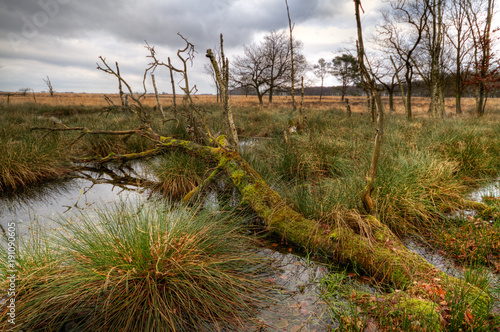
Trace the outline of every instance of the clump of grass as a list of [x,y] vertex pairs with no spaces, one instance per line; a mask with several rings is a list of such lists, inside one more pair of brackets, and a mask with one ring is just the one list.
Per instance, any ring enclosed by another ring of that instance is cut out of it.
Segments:
[[[469,307],[464,299],[470,296],[470,284],[479,287],[486,293],[491,293],[492,278],[490,272],[482,268],[467,270],[464,276],[464,281],[444,289],[431,281],[419,285],[410,291],[414,298],[409,298],[407,293],[398,291],[388,293],[384,289],[371,287],[359,282],[354,273],[340,272],[332,272],[321,280],[322,288],[322,298],[329,304],[331,317],[334,324],[333,331],[364,331],[368,330],[385,331],[495,331],[500,327],[498,319],[492,312],[494,303]],[[481,299],[473,299],[473,305]]]
[[33,139],[27,139],[18,141],[10,140],[6,140],[5,144],[0,144],[0,192],[14,190],[34,184],[44,180],[54,179],[60,177],[69,171],[68,167],[65,167],[64,156],[58,148],[56,144],[41,143]]
[[348,168],[346,158],[342,156],[343,146],[335,140],[327,137],[319,138],[316,140],[311,140],[306,136],[293,134],[288,142],[284,142],[282,138],[271,139],[259,142],[259,145],[253,148],[251,152],[255,156],[248,156],[249,161],[257,171],[265,177],[277,177],[284,182],[295,182],[316,181],[321,178],[330,177],[336,177],[342,175]]
[[478,213],[478,217],[489,222],[498,227],[500,227],[500,197],[490,196],[482,196],[482,200],[484,203],[488,208]]
[[0,193],[2,192],[19,189],[45,180],[58,178],[67,173],[70,169],[64,145],[60,143],[59,135],[55,134],[40,139],[41,134],[29,131],[32,126],[41,126],[46,124],[47,120],[38,118],[30,107],[13,106],[8,108],[2,109],[0,120],[1,125],[0,130]]
[[192,190],[201,184],[205,177],[208,167],[207,163],[200,159],[184,153],[174,151],[166,155],[151,160],[148,164],[153,173],[159,180],[158,184],[153,188],[170,197],[178,199],[183,197]]
[[461,176],[469,179],[473,179],[497,174],[500,163],[500,158],[497,152],[500,147],[500,140],[498,136],[498,130],[493,129],[493,127],[480,122],[472,121],[467,122],[461,120],[460,122],[448,123],[435,128],[433,149],[443,156],[447,159],[458,163]]
[[433,154],[423,151],[415,150],[406,153],[402,152],[386,160],[380,169],[378,176],[375,195],[378,211],[383,222],[390,226],[392,230],[400,234],[418,233],[434,224],[444,220],[444,213],[456,210],[461,207],[463,196],[466,192],[466,188],[461,180],[456,177],[458,166],[455,162],[444,160]]
[[[448,331],[495,331],[499,329],[500,325],[498,321],[498,317],[495,317],[492,312],[493,306],[493,302],[486,306],[479,305],[474,308],[468,307],[463,299],[469,297],[470,288],[464,283],[452,288],[452,291],[445,294],[444,300],[441,304],[441,315],[446,323],[446,327]],[[484,270],[467,270],[464,281],[481,288],[488,294],[491,282],[490,278],[486,275]],[[475,299],[472,304],[476,301],[479,299]]]
[[[266,301],[266,284],[259,279],[265,268],[265,258],[248,249],[249,239],[241,234],[242,226],[235,225],[231,215],[221,216],[182,207],[171,210],[159,201],[135,206],[125,203],[97,210],[96,216],[82,214],[75,218],[58,220],[63,230],[45,242],[42,234],[25,244],[20,253],[16,300],[16,328],[23,330],[59,330],[69,323],[84,331],[204,331],[219,330],[227,326],[239,328],[254,315],[258,305]],[[9,326],[4,305],[0,327],[6,330]],[[4,272],[7,268],[6,255],[2,255],[1,267]],[[6,287],[6,281],[2,280],[1,289]]]

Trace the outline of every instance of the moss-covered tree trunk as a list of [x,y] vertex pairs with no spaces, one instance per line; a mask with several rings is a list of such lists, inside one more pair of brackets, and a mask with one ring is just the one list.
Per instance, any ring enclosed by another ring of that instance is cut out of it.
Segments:
[[218,147],[205,146],[189,141],[185,141],[157,135],[145,129],[141,134],[157,142],[157,148],[139,154],[111,155],[101,159],[80,159],[81,162],[108,162],[114,160],[125,160],[154,155],[165,149],[178,149],[184,152],[217,164],[216,168],[203,184],[188,194],[184,200],[189,200],[204,188],[221,172],[225,172],[233,184],[241,194],[241,204],[250,207],[264,222],[269,231],[278,235],[286,242],[323,254],[331,259],[354,264],[376,280],[397,289],[406,290],[408,295],[400,299],[402,306],[418,314],[429,310],[436,327],[439,327],[439,317],[440,300],[422,291],[429,284],[445,293],[452,292],[458,287],[465,288],[467,294],[463,299],[473,311],[482,310],[489,304],[490,298],[479,289],[447,275],[418,255],[408,250],[400,240],[383,224],[375,216],[367,216],[365,222],[368,226],[363,235],[355,229],[345,226],[333,229],[328,225],[306,218],[291,207],[276,191],[272,190],[253,168],[236,151],[225,147],[225,137],[219,137],[216,143]]

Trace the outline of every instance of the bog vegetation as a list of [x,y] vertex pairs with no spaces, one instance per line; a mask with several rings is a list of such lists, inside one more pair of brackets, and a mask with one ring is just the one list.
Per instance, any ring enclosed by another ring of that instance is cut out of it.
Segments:
[[[91,328],[134,328],[145,325],[157,330],[204,328],[208,330],[228,324],[240,329],[258,304],[267,300],[259,270],[263,268],[263,260],[229,241],[220,249],[220,237],[239,236],[238,226],[229,226],[228,218],[220,221],[207,214],[180,210],[168,212],[159,204],[144,208],[119,206],[99,212],[98,225],[84,215],[76,221],[61,221],[78,242],[70,241],[64,233],[26,241],[22,256],[18,314],[24,328],[59,328],[70,321]],[[324,279],[325,299],[330,303],[332,316],[342,330],[361,330],[375,323],[382,330],[435,329],[435,314],[447,330],[488,330],[498,325],[498,318],[493,313],[498,289],[487,269],[497,272],[499,266],[500,200],[486,196],[478,215],[451,218],[454,212],[475,207],[466,198],[469,192],[497,175],[500,164],[500,112],[493,106],[484,119],[466,116],[433,122],[423,113],[410,122],[400,113],[388,115],[382,158],[373,196],[382,223],[400,237],[411,237],[434,247],[465,268],[464,282],[480,289],[491,299],[477,309],[461,302],[469,288],[454,284],[446,289],[432,278],[418,288],[395,284],[390,276],[374,277],[370,282],[379,289],[376,293],[367,293],[354,287],[356,277],[372,273],[343,254],[328,257],[331,263],[343,268]],[[241,142],[241,154],[261,177],[284,198],[287,205],[307,218],[325,225],[328,230],[348,228],[367,236],[371,233],[359,195],[365,183],[364,175],[370,163],[374,130],[368,113],[355,112],[350,118],[340,109],[323,100],[321,106],[306,105],[309,130],[290,134],[287,140],[283,140],[283,128],[300,121],[300,115],[290,118],[291,104],[286,99],[272,107],[247,106],[234,100],[233,110]],[[116,155],[153,149],[156,144],[137,135],[127,136],[82,134],[78,131],[50,131],[32,130],[38,127],[49,128],[56,120],[68,127],[122,130],[134,128],[135,115],[93,107],[68,107],[21,103],[12,103],[2,108],[1,189],[5,192],[71,174],[75,167],[72,157]],[[180,152],[173,152],[150,160],[147,164],[159,180],[152,187],[174,198],[182,198],[205,180],[217,164]],[[190,139],[190,133],[176,122],[152,122],[157,131],[172,133],[176,139]],[[216,131],[222,130],[220,105],[205,103],[206,121]],[[436,300],[416,307],[401,298],[428,298]],[[182,275],[164,274],[169,263],[182,268]],[[338,297],[349,299],[351,306],[336,305]],[[237,300],[228,308],[223,300],[228,298]],[[169,296],[174,286],[179,303]],[[205,266],[199,273],[188,269]],[[392,292],[391,286],[408,292]],[[65,297],[57,297],[63,288]],[[231,288],[236,294],[226,294]],[[125,318],[135,316],[134,322]],[[342,246],[337,250],[351,250]]]
[[[144,74],[144,82],[151,77],[156,95],[135,92],[117,67],[110,66],[102,56],[97,68],[119,80],[119,95],[114,99],[106,95],[106,107],[38,104],[33,93],[33,103],[6,102],[1,108],[0,192],[4,193],[67,176],[89,165],[121,164],[141,158],[156,179],[132,179],[179,202],[170,205],[155,201],[143,205],[100,208],[96,215],[83,214],[76,220],[59,220],[62,232],[35,231],[18,255],[17,328],[31,330],[64,329],[169,331],[255,329],[254,314],[274,298],[271,281],[265,279],[267,259],[251,250],[250,225],[240,221],[250,216],[266,232],[335,266],[323,282],[323,298],[329,305],[333,328],[342,331],[492,331],[500,328],[498,276],[500,266],[500,199],[485,195],[480,203],[467,197],[473,189],[497,178],[500,165],[500,110],[487,98],[498,82],[498,65],[491,50],[494,1],[456,2],[446,8],[443,1],[388,1],[390,11],[384,14],[385,23],[379,26],[379,44],[390,57],[377,68],[363,40],[360,0],[354,0],[357,29],[356,56],[340,56],[329,66],[320,61],[315,72],[323,80],[330,66],[336,76],[343,77],[342,102],[348,83],[359,82],[367,98],[350,98],[339,105],[330,98],[304,99],[304,71],[308,69],[288,10],[289,33],[271,32],[262,43],[245,46],[245,54],[230,67],[224,55],[222,34],[218,51],[207,50],[219,102],[200,102],[188,80],[188,63],[193,60],[194,46],[179,33],[186,46],[177,52],[177,64],[162,61],[152,45],[145,43],[150,63]],[[457,61],[454,105],[445,99],[443,38],[467,44],[474,56],[463,59],[463,48],[456,48]],[[175,91],[174,72],[182,77],[182,101],[158,95],[153,73],[161,66],[169,69]],[[451,276],[408,248],[415,242],[437,251],[462,267],[462,272]],[[208,213],[200,207],[207,195],[215,191],[222,197],[218,213]],[[417,72],[428,90],[429,100],[412,97],[413,76]],[[246,97],[242,103],[230,97],[230,77],[245,94],[252,88],[258,98]],[[468,36],[462,35],[458,25],[446,32],[444,20],[458,19],[469,24]],[[476,94],[469,107],[461,92],[468,90]],[[10,328],[4,305],[0,327]],[[399,106],[393,102],[397,86],[403,101]],[[456,9],[458,17],[445,17],[445,9]],[[8,268],[5,252],[0,259],[4,273]],[[60,98],[49,85],[52,104]],[[290,93],[277,104],[277,93]],[[389,100],[381,99],[382,89],[387,89]],[[455,109],[453,117],[446,116],[449,106]],[[8,281],[0,280],[0,288],[6,289]],[[418,103],[424,100],[426,105],[419,112]],[[270,101],[264,104],[264,92]]]

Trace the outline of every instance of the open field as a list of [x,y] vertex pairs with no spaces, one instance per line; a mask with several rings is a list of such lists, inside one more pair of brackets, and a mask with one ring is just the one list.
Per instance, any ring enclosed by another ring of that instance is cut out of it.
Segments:
[[[31,94],[23,95],[20,93],[13,93],[8,98],[6,94],[0,94],[0,104],[14,104],[33,103],[35,98],[37,103],[45,105],[58,106],[93,106],[97,107],[108,106],[103,94],[69,93],[55,93],[53,98],[47,93],[35,93],[35,97]],[[323,96],[321,103],[318,96],[304,96],[304,108],[317,110],[326,109],[345,109],[345,103],[341,101],[341,97],[337,96]],[[232,106],[259,107],[257,96],[230,96],[230,101]],[[430,99],[426,97],[413,97],[413,112],[416,117],[426,115],[429,105]],[[264,99],[264,107],[268,108],[291,107],[291,96],[273,96],[273,104],[269,104],[266,96]],[[366,113],[366,98],[361,96],[347,96],[351,104],[352,111],[358,113]],[[216,103],[217,100],[215,95],[198,95],[194,97],[194,102],[198,104]],[[462,98],[462,106],[464,113],[473,112],[475,103],[474,98]],[[446,98],[445,101],[447,115],[455,114],[455,98]],[[496,111],[500,109],[500,100],[496,99],[489,99],[486,113],[488,116],[488,110],[492,111]],[[397,114],[404,114],[404,107],[401,98],[395,95],[394,101]],[[160,95],[160,99],[162,106],[167,107],[173,104],[173,95]],[[152,107],[156,106],[156,97],[152,94],[147,94],[143,105]],[[118,94],[106,94],[116,105],[120,105],[120,98]],[[388,111],[388,97],[382,97],[382,98]],[[182,95],[177,96],[177,104],[182,103]],[[300,97],[295,100],[300,103]]]

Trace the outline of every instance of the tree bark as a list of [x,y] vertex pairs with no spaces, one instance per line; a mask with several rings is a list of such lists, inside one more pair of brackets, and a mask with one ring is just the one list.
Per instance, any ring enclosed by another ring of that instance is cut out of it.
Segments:
[[[426,283],[431,283],[447,292],[458,286],[467,289],[466,296],[463,300],[475,311],[483,310],[490,302],[489,296],[477,288],[447,275],[418,255],[408,250],[400,240],[383,224],[376,217],[368,216],[364,221],[372,234],[365,236],[348,227],[339,227],[335,229],[307,218],[294,210],[278,193],[271,189],[253,168],[236,151],[201,146],[195,143],[180,141],[169,138],[162,138],[162,146],[182,149],[186,152],[217,162],[217,172],[223,171],[227,173],[232,183],[241,193],[241,204],[248,206],[263,220],[268,230],[282,237],[285,241],[303,248],[323,253],[328,257],[355,264],[359,268],[379,281],[397,288],[407,290],[410,295],[417,291]],[[418,301],[422,305],[439,307],[438,299],[409,297],[400,301]],[[201,186],[190,193],[184,198],[187,200],[199,193]],[[439,316],[436,314],[437,326],[439,326]]]
[[432,31],[430,52],[431,60],[430,83],[431,96],[430,107],[430,113],[435,118],[443,118],[445,114],[444,104],[442,101],[442,56],[443,29],[443,5],[442,0],[434,0],[430,3],[432,16]]
[[162,116],[163,121],[166,121],[166,116],[161,103],[158,92],[157,88],[154,74],[151,74],[153,89],[154,87],[155,95],[156,99],[159,110]]
[[173,100],[173,109],[174,117],[177,118],[177,107],[176,96],[175,85],[172,67],[170,56],[168,59],[168,65],[170,74],[172,90]]
[[390,57],[391,63],[392,63],[396,73],[396,76],[400,90],[401,95],[403,104],[405,109],[405,113],[407,114],[411,114],[411,111],[409,111],[407,105],[404,91],[402,83],[399,76],[399,72],[395,63],[392,57],[392,56]]
[[[238,136],[235,124],[233,118],[231,108],[229,102],[229,93],[228,89],[229,85],[229,63],[228,59],[222,58],[223,66],[222,76],[220,71],[216,60],[211,50],[209,48],[206,55],[210,60],[212,65],[218,82],[221,90],[222,99],[224,103],[224,120],[226,124],[226,133],[228,136],[232,145],[237,149],[239,144]],[[221,37],[221,50],[223,49],[222,42],[222,34]]]

